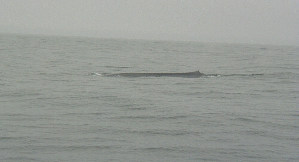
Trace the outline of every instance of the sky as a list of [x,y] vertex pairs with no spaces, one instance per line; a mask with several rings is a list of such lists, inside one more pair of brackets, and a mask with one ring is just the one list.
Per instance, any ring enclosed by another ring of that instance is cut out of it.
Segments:
[[44,34],[51,35],[58,35],[81,36],[105,38],[146,39],[153,40],[170,40],[189,41],[212,42],[241,43],[260,44],[299,45],[299,0],[0,0],[0,33]]

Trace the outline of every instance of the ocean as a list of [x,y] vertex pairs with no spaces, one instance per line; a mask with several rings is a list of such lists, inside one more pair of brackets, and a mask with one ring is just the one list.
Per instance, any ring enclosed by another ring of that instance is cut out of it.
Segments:
[[[289,46],[236,44],[138,40],[114,39],[100,39],[94,38],[1,34],[0,39],[0,161],[7,162],[20,161],[24,162],[69,161],[185,161],[299,161],[299,46]],[[197,70],[204,75],[196,77],[184,77]],[[121,74],[132,74],[137,76]]]

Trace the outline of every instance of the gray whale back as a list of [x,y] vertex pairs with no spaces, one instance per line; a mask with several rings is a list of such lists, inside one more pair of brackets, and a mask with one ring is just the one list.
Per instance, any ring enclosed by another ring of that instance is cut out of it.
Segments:
[[197,78],[203,76],[204,74],[198,71],[193,71],[195,72],[176,73],[121,73],[106,75],[107,76],[114,76],[131,77],[175,77],[192,78]]

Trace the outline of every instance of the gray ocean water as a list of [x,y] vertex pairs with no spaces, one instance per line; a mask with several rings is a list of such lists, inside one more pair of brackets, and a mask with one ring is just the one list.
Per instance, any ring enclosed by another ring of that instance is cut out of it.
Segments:
[[[299,161],[299,47],[286,46],[181,42],[104,39],[70,37],[11,35],[0,35],[0,161],[6,162],[17,161],[27,162],[58,161],[216,161]],[[143,77],[107,76],[101,74],[132,73],[184,73],[198,70],[208,75],[196,78],[159,76]]]

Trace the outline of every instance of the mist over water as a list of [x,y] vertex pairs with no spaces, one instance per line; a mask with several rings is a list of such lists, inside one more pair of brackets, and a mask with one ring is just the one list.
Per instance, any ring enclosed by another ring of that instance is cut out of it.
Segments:
[[[290,46],[276,46],[237,44],[214,44],[210,43],[99,39],[72,37],[57,37],[10,35],[0,35],[0,161],[197,161],[298,161],[299,135],[299,100],[299,48]],[[162,74],[185,73],[197,71],[208,75],[194,78],[178,77],[141,77],[103,76],[102,74],[140,73],[144,74],[155,73]]]

